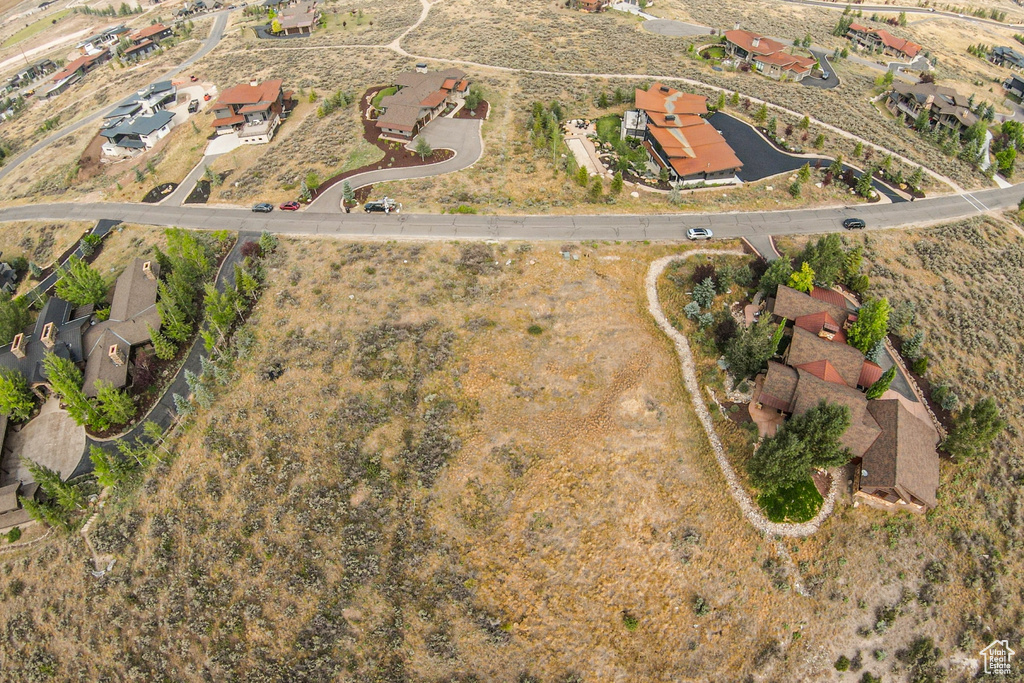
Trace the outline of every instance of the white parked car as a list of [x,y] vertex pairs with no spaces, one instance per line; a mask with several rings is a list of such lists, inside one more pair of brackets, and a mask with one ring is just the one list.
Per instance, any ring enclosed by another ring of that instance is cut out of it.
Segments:
[[710,229],[704,228],[689,228],[686,232],[687,239],[692,240],[707,240],[713,238],[713,233]]

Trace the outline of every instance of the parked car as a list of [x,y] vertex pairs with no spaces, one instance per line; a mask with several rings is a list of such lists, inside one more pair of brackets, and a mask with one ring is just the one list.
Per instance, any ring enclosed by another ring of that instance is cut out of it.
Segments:
[[866,228],[866,224],[864,220],[859,218],[849,218],[844,220],[842,224],[845,229],[850,230],[858,229],[862,229]]
[[268,213],[273,211],[273,205],[265,202],[255,204],[252,208],[252,211],[255,212]]
[[299,210],[300,206],[299,202],[295,201],[288,201],[280,204],[279,209],[289,211],[295,211]]
[[692,240],[707,240],[713,238],[713,233],[710,229],[704,228],[689,228],[686,232],[687,239]]
[[198,81],[198,77],[197,76],[193,74],[194,75],[190,75],[190,81],[192,82],[196,82]]
[[203,101],[208,101],[211,99],[211,95],[209,93],[205,93],[203,99],[205,100]]
[[824,71],[822,75],[823,80],[824,79],[828,79],[830,76],[830,72],[826,71]]
[[383,199],[369,201],[365,203],[364,208],[365,212],[399,213],[402,205],[385,196]]
[[200,104],[198,99],[192,99],[188,106],[188,113],[196,113],[199,109]]

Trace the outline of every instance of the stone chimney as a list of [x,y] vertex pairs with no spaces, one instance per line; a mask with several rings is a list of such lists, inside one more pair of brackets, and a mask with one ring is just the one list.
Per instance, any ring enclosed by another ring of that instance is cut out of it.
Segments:
[[924,103],[924,107],[929,110],[930,110],[933,104],[935,98],[935,94],[929,94],[926,98]]
[[49,322],[43,328],[40,339],[47,349],[52,349],[56,343],[57,335],[57,329],[53,322]]
[[143,274],[150,280],[155,280],[156,277],[152,269],[152,261],[147,261],[143,263],[142,268]]
[[114,344],[109,347],[108,356],[115,366],[121,366],[125,364],[126,360],[124,354],[120,350],[117,344]]
[[26,355],[25,348],[26,344],[24,334],[20,333],[14,337],[11,346],[11,351],[14,356],[20,359],[24,359]]

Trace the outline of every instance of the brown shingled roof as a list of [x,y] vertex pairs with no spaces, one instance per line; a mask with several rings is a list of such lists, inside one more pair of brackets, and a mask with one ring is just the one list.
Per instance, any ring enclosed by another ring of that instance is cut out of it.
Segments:
[[838,344],[824,339],[801,328],[794,328],[792,340],[787,351],[787,363],[796,368],[817,361],[828,360],[849,387],[856,387],[861,374],[865,356],[857,349],[846,344]]
[[881,434],[864,454],[861,467],[866,474],[862,473],[860,487],[867,492],[881,493],[878,489],[889,490],[908,502],[922,503],[930,507],[936,506],[936,493],[939,481],[939,459],[935,447],[939,438],[933,427],[910,413],[898,399],[869,401],[868,409],[881,429]]
[[[841,326],[846,322],[849,314],[844,305],[840,307],[833,303],[804,293],[785,285],[780,285],[777,290],[772,312],[778,316],[793,321],[802,316],[825,312]],[[819,288],[815,288],[816,293]]]
[[798,382],[798,374],[796,370],[783,364],[769,360],[767,373],[763,382],[761,392],[755,401],[771,408],[785,412],[791,412],[793,397]]
[[882,431],[867,409],[868,403],[863,393],[851,387],[824,381],[805,370],[798,370],[798,378],[793,409],[793,415],[802,415],[819,404],[823,400],[833,404],[845,405],[850,411],[851,424],[841,438],[840,443],[849,449],[855,458],[864,454]]

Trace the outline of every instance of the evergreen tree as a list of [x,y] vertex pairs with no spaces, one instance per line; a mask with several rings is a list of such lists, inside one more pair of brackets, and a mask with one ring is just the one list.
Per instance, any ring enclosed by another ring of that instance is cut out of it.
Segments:
[[845,268],[846,258],[839,235],[835,232],[808,243],[800,259],[807,263],[814,272],[814,280],[824,286],[830,287],[840,280]]
[[771,321],[769,316],[764,316],[748,327],[740,327],[727,345],[725,351],[725,358],[732,373],[737,379],[743,379],[754,375],[764,367],[767,361],[776,352],[773,347],[775,326]]
[[100,304],[105,301],[108,288],[99,272],[93,269],[78,257],[73,255],[61,269],[61,277],[56,284],[56,295],[74,305]]
[[1002,417],[995,401],[992,397],[988,397],[966,408],[956,415],[951,429],[941,448],[959,461],[977,457],[986,453],[992,442],[1006,429],[1007,423]]
[[30,321],[28,301],[23,297],[12,298],[5,297],[0,299],[0,345],[5,345],[11,343],[15,336],[23,331]]
[[600,176],[594,176],[592,181],[588,190],[588,201],[595,203],[599,202],[603,195],[603,184]]
[[20,372],[3,367],[0,371],[0,413],[8,416],[13,421],[24,421],[28,419],[35,406],[34,396],[28,386],[26,379]]
[[623,177],[621,172],[616,172],[613,177],[610,190],[612,194],[616,195],[621,193],[623,189],[624,184]]
[[62,512],[71,512],[82,509],[85,503],[84,496],[81,490],[76,486],[64,481],[59,473],[41,464],[26,458],[22,458],[22,462],[29,471],[33,479]]
[[425,160],[426,157],[433,154],[433,150],[429,142],[422,135],[417,137],[417,140],[415,146],[415,151],[421,158],[421,160]]
[[262,232],[258,242],[262,252],[265,255],[269,254],[276,250],[278,243],[277,237],[271,233],[265,231]]
[[46,378],[54,392],[60,396],[68,413],[77,424],[87,426],[102,431],[109,427],[109,421],[85,395],[82,389],[82,374],[71,360],[58,357],[53,352],[47,352],[43,358],[43,367]]
[[889,388],[896,372],[895,366],[892,366],[881,375],[880,379],[873,383],[866,392],[866,397],[868,400],[880,398]]
[[190,415],[194,412],[194,407],[189,400],[176,393],[172,395],[176,413],[182,417],[186,417]]
[[153,344],[155,355],[161,360],[169,360],[173,358],[177,350],[176,345],[157,330],[152,327],[152,325],[147,324],[148,331]]
[[793,271],[788,260],[784,258],[780,258],[771,262],[765,272],[761,277],[759,284],[759,288],[764,298],[775,296],[778,285],[788,285],[791,276]]
[[345,202],[350,203],[355,201],[355,194],[348,180],[347,179],[342,182],[342,192],[343,198]]
[[807,481],[813,469],[835,467],[847,462],[853,457],[848,449],[840,445],[839,440],[850,425],[850,411],[846,406],[822,402],[802,415],[794,416],[782,425],[775,436],[765,439],[746,465],[752,483],[764,493],[769,493]]
[[128,478],[136,470],[132,460],[122,459],[93,444],[90,448],[90,459],[93,464],[93,472],[101,487],[116,487]]
[[98,408],[111,425],[122,425],[128,423],[137,411],[137,407],[131,396],[126,392],[115,388],[112,383],[100,380],[96,381]]

